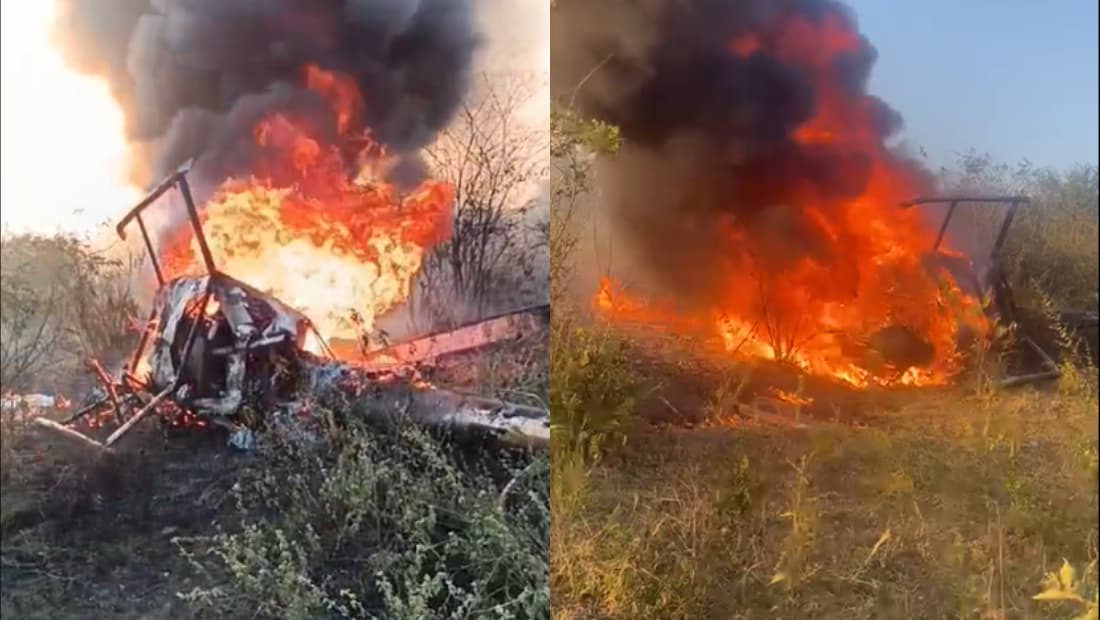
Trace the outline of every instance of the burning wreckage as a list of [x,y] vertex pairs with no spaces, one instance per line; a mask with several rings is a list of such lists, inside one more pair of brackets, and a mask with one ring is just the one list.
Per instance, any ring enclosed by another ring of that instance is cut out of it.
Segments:
[[[150,314],[136,350],[117,378],[110,377],[97,362],[91,363],[102,384],[99,396],[60,422],[38,417],[35,423],[96,448],[109,450],[140,422],[154,414],[179,423],[222,426],[230,431],[230,444],[247,449],[253,445],[254,414],[310,416],[313,402],[341,402],[381,423],[413,422],[432,428],[478,434],[506,444],[545,449],[549,441],[549,413],[546,409],[439,389],[415,378],[417,364],[447,355],[471,351],[540,330],[548,320],[549,306],[533,308],[477,322],[451,331],[368,351],[352,361],[338,359],[308,318],[285,303],[219,271],[208,246],[187,179],[190,161],[167,178],[117,224],[117,232],[123,239],[132,223],[139,229],[159,285]],[[172,188],[181,194],[204,264],[206,275],[165,279],[142,213]],[[76,429],[78,422],[105,418],[118,427],[102,442]]]
[[[1031,204],[1027,196],[985,196],[971,195],[915,198],[901,203],[903,209],[917,208],[928,205],[946,205],[946,210],[938,228],[933,246],[926,255],[933,266],[946,274],[962,293],[980,301],[983,313],[989,321],[1005,327],[1014,339],[1014,355],[1008,375],[1002,378],[1001,386],[1008,387],[1061,378],[1062,370],[1055,357],[1041,345],[1033,333],[1023,327],[1023,317],[1001,263],[1001,253],[1018,210]],[[987,256],[969,256],[946,249],[945,244],[949,228],[960,205],[975,206],[1002,207],[1002,216]],[[1095,311],[1078,311],[1060,310],[1054,319],[1063,327],[1074,332],[1096,330],[1100,321]],[[970,338],[974,334],[959,334],[960,339]],[[987,338],[995,338],[995,333],[988,333]]]
[[[969,318],[948,324],[953,330],[946,335],[958,361],[962,362],[973,345],[1000,346],[1005,353],[1006,371],[999,384],[1004,388],[1058,379],[1064,373],[1057,354],[1035,328],[1036,310],[1018,306],[1000,258],[1018,209],[1032,204],[1027,196],[957,196],[918,197],[899,204],[903,210],[943,206],[942,216],[934,227],[931,246],[920,252],[921,269],[945,291],[951,290],[971,312]],[[811,374],[829,376],[856,387],[901,385],[936,385],[951,381],[966,365],[958,362],[943,374],[930,372],[940,354],[928,334],[896,321],[862,335],[849,334],[839,347],[841,363],[819,365],[813,357],[792,355],[789,360]],[[606,277],[595,300],[595,308],[608,318],[638,325],[677,325],[681,318],[675,313],[652,308],[615,287]],[[963,253],[948,246],[948,232],[961,207],[999,209],[1000,218],[990,243],[982,251]],[[1095,334],[1100,322],[1096,310],[1060,310],[1053,316],[1044,315],[1039,323],[1056,322],[1059,329],[1082,338],[1080,344],[1091,342],[1084,334]],[[718,323],[726,350],[739,351],[767,359],[778,359],[773,345],[751,340],[758,335],[753,329],[742,329],[731,338],[733,320]],[[1095,359],[1095,344],[1087,345]]]
[[[634,330],[696,335],[708,357],[758,360],[857,388],[948,385],[968,369],[972,344],[991,344],[1007,331],[1014,336],[1005,382],[1012,385],[1056,376],[1052,345],[1042,346],[1052,330],[1017,309],[997,259],[1015,215],[1029,200],[1015,196],[947,196],[908,202],[935,208],[899,208],[903,201],[935,191],[938,175],[897,145],[904,126],[901,114],[867,90],[877,54],[845,3],[833,0],[692,2],[655,1],[642,12],[631,2],[558,1],[552,14],[551,92],[582,118],[616,127],[615,156],[599,158],[599,223],[613,231],[617,259],[630,283],[602,273],[592,304],[601,318]],[[967,207],[992,208],[992,203],[1007,204],[1002,221],[962,218]],[[1062,321],[1095,329],[1096,313],[1063,313]]]

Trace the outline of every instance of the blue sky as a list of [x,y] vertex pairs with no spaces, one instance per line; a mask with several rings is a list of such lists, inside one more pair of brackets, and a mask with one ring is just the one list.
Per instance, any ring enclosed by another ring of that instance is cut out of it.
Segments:
[[871,77],[870,90],[897,109],[905,117],[907,142],[925,147],[933,163],[941,163],[953,153],[973,147],[1010,163],[1026,158],[1038,165],[1065,167],[1078,163],[1098,163],[1098,0],[924,0],[915,3],[892,0],[846,0],[855,9],[861,30],[880,53]]

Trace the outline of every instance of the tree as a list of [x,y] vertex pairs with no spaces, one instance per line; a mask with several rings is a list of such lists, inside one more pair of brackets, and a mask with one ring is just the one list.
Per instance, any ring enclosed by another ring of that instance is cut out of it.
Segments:
[[101,356],[109,366],[122,359],[132,343],[137,306],[131,293],[132,265],[92,250],[81,240],[68,236],[6,235],[2,246],[0,299],[0,381],[5,391],[63,390],[90,356]]
[[454,185],[455,197],[452,237],[434,250],[425,263],[414,304],[414,314],[427,316],[433,324],[452,324],[484,314],[495,304],[507,303],[517,296],[536,294],[537,284],[533,280],[529,216],[536,202],[539,182],[545,180],[545,134],[526,125],[517,117],[531,90],[525,78],[482,75],[472,97],[462,105],[457,118],[425,153],[436,177]]
[[43,287],[35,287],[27,263],[14,263],[13,257],[5,256],[3,263],[3,275],[0,279],[0,387],[5,393],[9,391],[24,391],[29,387],[30,379],[43,370],[49,363],[55,346],[62,336],[59,282],[52,282]]
[[550,275],[551,297],[555,303],[565,303],[568,282],[573,272],[573,259],[578,241],[575,229],[575,218],[580,202],[590,189],[592,156],[614,154],[620,145],[620,135],[617,127],[600,121],[583,119],[571,108],[559,106],[553,108],[551,115],[551,136],[550,153],[553,164],[551,191],[551,212],[547,228],[550,247]]

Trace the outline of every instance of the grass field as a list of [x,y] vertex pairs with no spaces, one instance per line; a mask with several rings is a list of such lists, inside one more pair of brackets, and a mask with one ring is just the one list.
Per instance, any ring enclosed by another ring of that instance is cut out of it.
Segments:
[[[675,421],[658,428],[637,419],[646,402],[636,402],[621,424],[626,445],[606,452],[596,463],[580,444],[570,453],[555,451],[552,491],[552,583],[554,618],[1064,618],[1095,611],[1097,540],[1097,407],[1095,379],[1072,373],[1058,386],[1009,392],[974,390],[971,385],[924,391],[882,391],[848,395],[846,410],[860,409],[858,420],[806,411],[797,422],[788,414],[764,421],[731,405],[729,383],[716,378],[705,388],[696,368],[678,377],[665,365],[657,371],[626,363],[601,377],[619,377],[611,388],[649,394],[668,408],[693,412],[690,429]],[[1063,557],[1076,569],[1078,588],[1091,603],[1034,601],[1046,574],[1061,568]],[[698,396],[693,404],[681,388],[689,383]],[[556,388],[585,392],[575,384]],[[589,353],[589,360],[611,361]]]
[[[224,433],[191,429],[167,434],[151,419],[121,441],[118,455],[102,457],[31,426],[30,416],[63,412],[9,412],[5,403],[0,432],[0,617],[24,620],[244,618],[300,619],[337,618],[545,618],[549,612],[549,463],[547,455],[507,452],[412,430],[379,430],[336,410],[313,440],[277,431],[265,434],[260,450],[243,454],[226,447]],[[130,355],[141,322],[138,264],[112,259],[74,237],[3,234],[0,388],[21,394],[42,392],[80,399],[96,382],[84,363],[93,355],[111,369]],[[473,355],[427,376],[436,385],[515,400],[545,402],[549,394],[545,336],[534,335],[537,347],[526,341]],[[513,288],[503,287],[500,303],[505,309],[524,304]],[[501,290],[493,280],[485,294]]]

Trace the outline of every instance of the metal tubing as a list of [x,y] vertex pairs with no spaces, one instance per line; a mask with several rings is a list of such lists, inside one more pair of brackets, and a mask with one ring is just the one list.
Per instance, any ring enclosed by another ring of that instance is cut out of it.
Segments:
[[951,202],[947,212],[939,229],[933,249],[935,250],[939,250],[945,235],[948,226],[958,205],[958,200]]
[[1006,388],[1044,381],[1055,380],[1061,378],[1061,371],[1047,371],[1010,377],[1006,378],[999,383],[1001,387]]
[[1009,229],[1015,217],[1019,204],[1016,202],[1012,202],[1006,215],[991,252],[991,258],[996,258],[999,254],[1006,240]]
[[107,404],[109,397],[103,397],[88,405],[79,409],[60,422],[61,425],[70,424]]
[[105,449],[108,447],[103,444],[90,437],[50,419],[41,417],[34,420],[35,424],[41,427],[51,430],[69,438],[77,440],[86,445],[90,445],[100,449]]
[[924,204],[957,202],[961,203],[984,202],[993,202],[1023,204],[1030,204],[1030,198],[1025,196],[941,196],[939,197],[921,197],[901,202],[901,206],[905,208],[916,206]]
[[156,276],[159,286],[164,286],[165,280],[159,262],[156,257],[156,253],[149,236],[144,222],[139,213],[136,217],[136,220],[140,231]]
[[157,317],[157,312],[155,304],[151,310],[142,333],[138,344],[128,366],[128,373],[134,374],[140,361],[148,342],[150,334],[153,330],[153,322]]
[[1023,339],[1024,343],[1030,347],[1041,359],[1042,363],[1050,370],[1059,372],[1058,365],[1050,355],[1037,343],[1030,337],[1024,334]]
[[[180,359],[181,368],[177,369],[176,376],[172,384],[171,390],[175,390],[181,384],[183,375],[182,366],[188,362],[197,335],[203,322],[197,318],[192,323],[190,332],[184,346]],[[208,279],[200,307],[200,309],[205,309],[212,295],[212,290],[211,281]]]
[[201,222],[198,215],[187,180],[185,176],[180,176],[178,180],[179,187],[184,199],[195,236],[199,244],[208,275],[213,275],[217,273],[213,258],[205,237]]
[[149,206],[175,185],[177,181],[185,176],[190,170],[193,163],[193,159],[187,161],[182,165],[173,173],[166,178],[137,205],[130,210],[119,222],[116,227],[116,231],[120,238],[126,240],[125,230],[129,223],[139,215],[143,210]]
[[996,258],[1007,237],[1008,231],[1014,219],[1016,212],[1021,204],[1030,204],[1030,198],[1026,196],[945,196],[941,197],[921,197],[901,202],[901,207],[908,208],[925,204],[936,204],[949,203],[950,207],[941,225],[933,250],[938,250],[945,234],[948,225],[958,204],[963,203],[1005,203],[1009,205],[1009,210],[1002,224],[990,256]]
[[116,419],[121,423],[122,421],[122,415],[121,406],[115,384],[99,362],[94,358],[89,359],[89,365],[107,392],[108,399],[110,400]]

